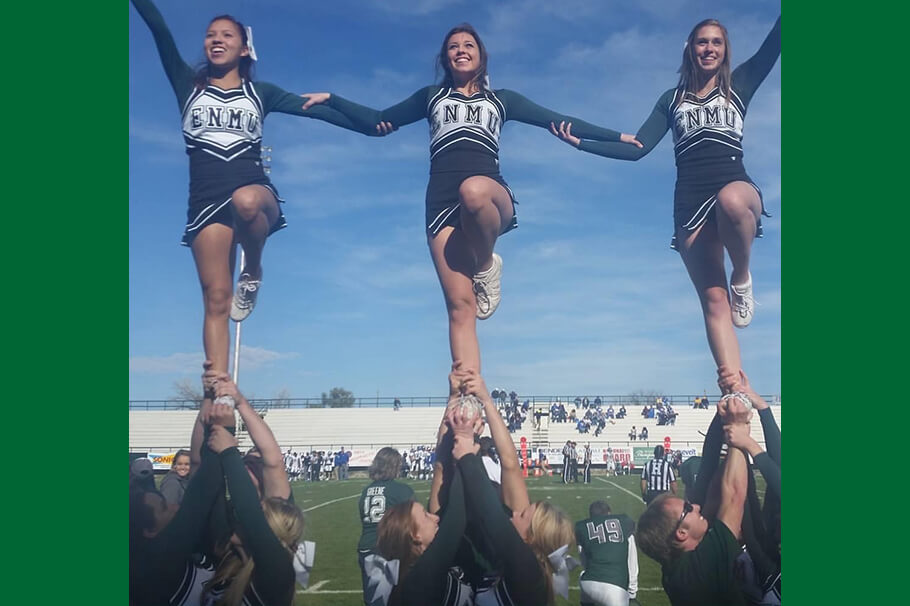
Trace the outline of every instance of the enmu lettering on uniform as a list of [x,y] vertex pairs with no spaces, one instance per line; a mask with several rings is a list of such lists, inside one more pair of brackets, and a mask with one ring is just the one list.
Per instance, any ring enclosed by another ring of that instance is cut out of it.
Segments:
[[241,132],[245,130],[250,133],[256,133],[259,123],[259,117],[257,113],[243,108],[226,108],[222,106],[213,105],[209,106],[194,106],[191,110],[192,128],[220,129],[226,131]]
[[[494,132],[498,129],[500,119],[496,113],[481,105],[464,105],[459,103],[443,104],[443,120],[441,124],[435,117],[431,118],[431,130],[434,135],[438,131],[442,124],[462,123],[466,124],[483,125],[486,121],[486,127],[489,131]],[[466,109],[463,121],[460,110],[462,106]]]
[[738,113],[734,107],[722,107],[718,105],[707,105],[677,112],[675,123],[675,128],[678,136],[682,137],[689,132],[705,127],[723,127],[735,130],[737,126],[737,117]]

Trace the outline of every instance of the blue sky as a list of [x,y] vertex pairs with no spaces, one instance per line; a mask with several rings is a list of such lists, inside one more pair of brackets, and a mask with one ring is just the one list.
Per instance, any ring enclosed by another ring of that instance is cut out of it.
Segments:
[[[717,393],[698,301],[678,255],[668,248],[675,171],[670,134],[639,163],[610,160],[573,150],[542,129],[509,121],[501,135],[501,171],[518,198],[519,228],[500,239],[496,249],[504,258],[503,301],[495,315],[478,327],[487,385],[517,390],[521,394],[626,394],[641,390],[671,393]],[[285,389],[293,397],[314,397],[339,385],[362,397],[444,395],[450,361],[444,304],[423,233],[423,202],[429,164],[427,125],[421,121],[382,139],[369,138],[314,120],[271,113],[266,120],[264,142],[273,148],[272,180],[284,198],[289,227],[269,239],[264,255],[265,281],[255,313],[244,323],[240,384],[247,395],[270,397]],[[285,1],[158,1],[184,58],[192,64],[202,58],[202,36],[211,17],[229,12],[253,27],[258,57],[257,78],[296,92],[328,90],[378,109],[401,100],[434,79],[433,62],[446,31],[461,20],[474,24],[489,49],[492,87],[512,89],[545,106],[617,130],[635,133],[662,92],[675,84],[685,36],[699,19],[718,17],[730,32],[734,66],[752,56],[780,12],[779,1],[550,2],[539,0],[486,3],[443,0],[300,3]],[[179,244],[185,217],[188,171],[180,133],[178,108],[146,26],[131,7],[129,19],[129,297],[129,398],[160,399],[172,395],[174,381],[200,376],[202,298],[190,252]],[[781,234],[780,59],[753,99],[746,120],[744,144],[746,169],[763,191],[772,218],[764,220],[765,238],[755,243],[752,270],[758,307],[752,326],[738,333],[746,372],[760,393],[781,393]]]

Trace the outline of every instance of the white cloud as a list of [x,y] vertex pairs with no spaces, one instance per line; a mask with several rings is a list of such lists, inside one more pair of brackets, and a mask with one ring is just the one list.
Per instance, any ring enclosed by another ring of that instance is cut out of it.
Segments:
[[[142,374],[183,373],[197,369],[201,375],[202,364],[205,358],[202,352],[195,353],[176,353],[165,356],[134,356],[129,358],[129,369],[131,373]],[[245,369],[254,370],[278,361],[297,358],[300,354],[293,352],[277,352],[258,347],[242,345],[240,351],[240,358],[241,368]]]

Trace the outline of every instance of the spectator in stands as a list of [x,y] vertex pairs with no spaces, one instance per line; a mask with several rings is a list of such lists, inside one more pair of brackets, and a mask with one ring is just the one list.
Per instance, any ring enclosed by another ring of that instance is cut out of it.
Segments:
[[626,417],[627,413],[625,406],[621,404],[620,408],[617,413],[616,418],[618,419],[622,419]]
[[648,430],[646,426],[642,426],[639,436],[639,440],[647,440],[648,438]]
[[169,504],[175,504],[179,505],[182,501],[189,480],[190,470],[190,451],[185,449],[180,449],[174,456],[171,468],[162,480],[159,490],[165,498]]
[[613,404],[609,405],[606,411],[606,417],[612,419],[615,417],[615,413],[612,405]]
[[596,396],[594,400],[594,404],[596,407],[600,407],[602,404],[602,399],[599,397],[601,396]]
[[384,447],[377,452],[368,470],[368,475],[372,482],[363,489],[359,502],[359,511],[362,530],[357,548],[359,564],[361,568],[364,603],[369,606],[367,598],[370,594],[368,587],[369,579],[365,566],[365,559],[376,552],[377,528],[386,511],[396,505],[414,500],[414,491],[410,486],[396,480],[399,474],[402,457],[398,450],[391,447]]
[[[719,480],[719,494],[704,504],[706,514],[716,513],[711,522],[702,515],[702,505],[670,495],[663,495],[654,500],[640,518],[636,535],[638,546],[648,555],[661,564],[663,586],[672,604],[746,604],[745,598],[734,575],[735,563],[742,552],[740,545],[741,529],[748,485],[748,470],[744,453],[738,448],[730,447]],[[710,444],[713,428],[709,428],[703,449],[705,458],[719,454],[720,449]],[[696,483],[696,497],[701,498],[710,479],[702,472]],[[740,402],[731,405],[731,413],[738,414],[749,411]],[[711,426],[721,427],[722,419],[719,413]]]
[[396,397],[394,400],[393,405],[393,409],[394,411],[398,411],[400,409],[401,405],[400,399]]
[[637,439],[637,434],[635,426],[633,425],[628,435],[629,439],[633,441]]
[[584,606],[627,606],[631,603],[637,603],[636,596],[638,588],[638,558],[634,535],[635,522],[626,514],[612,514],[610,506],[605,501],[599,500],[589,504],[589,517],[575,524],[575,535],[584,568],[579,578],[581,594],[580,602]]
[[677,483],[673,472],[665,456],[665,450],[663,446],[659,445],[654,447],[654,457],[646,463],[642,470],[641,481],[641,492],[643,501],[649,505],[658,495],[668,492],[677,495]]

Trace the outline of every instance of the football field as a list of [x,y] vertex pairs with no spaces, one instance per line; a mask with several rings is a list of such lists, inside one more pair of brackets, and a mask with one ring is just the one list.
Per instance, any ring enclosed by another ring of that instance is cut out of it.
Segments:
[[[306,517],[305,539],[316,541],[315,562],[308,589],[304,590],[298,586],[295,604],[299,606],[356,606],[362,603],[361,577],[357,559],[356,547],[361,531],[358,510],[358,497],[369,481],[365,478],[314,483],[296,482],[292,484],[296,503],[304,510]],[[606,499],[614,513],[625,513],[636,520],[645,508],[640,496],[639,475],[611,477],[595,474],[590,485],[574,484],[564,485],[558,477],[531,478],[527,480],[531,501],[548,499],[567,512],[574,522],[588,517],[588,507],[593,500]],[[639,551],[639,600],[643,606],[667,606],[669,602],[661,587],[659,565]],[[569,601],[557,596],[556,605],[579,604],[578,577],[582,568],[578,568],[570,574]],[[419,500],[425,504],[429,494],[429,481],[406,481],[415,491]]]

